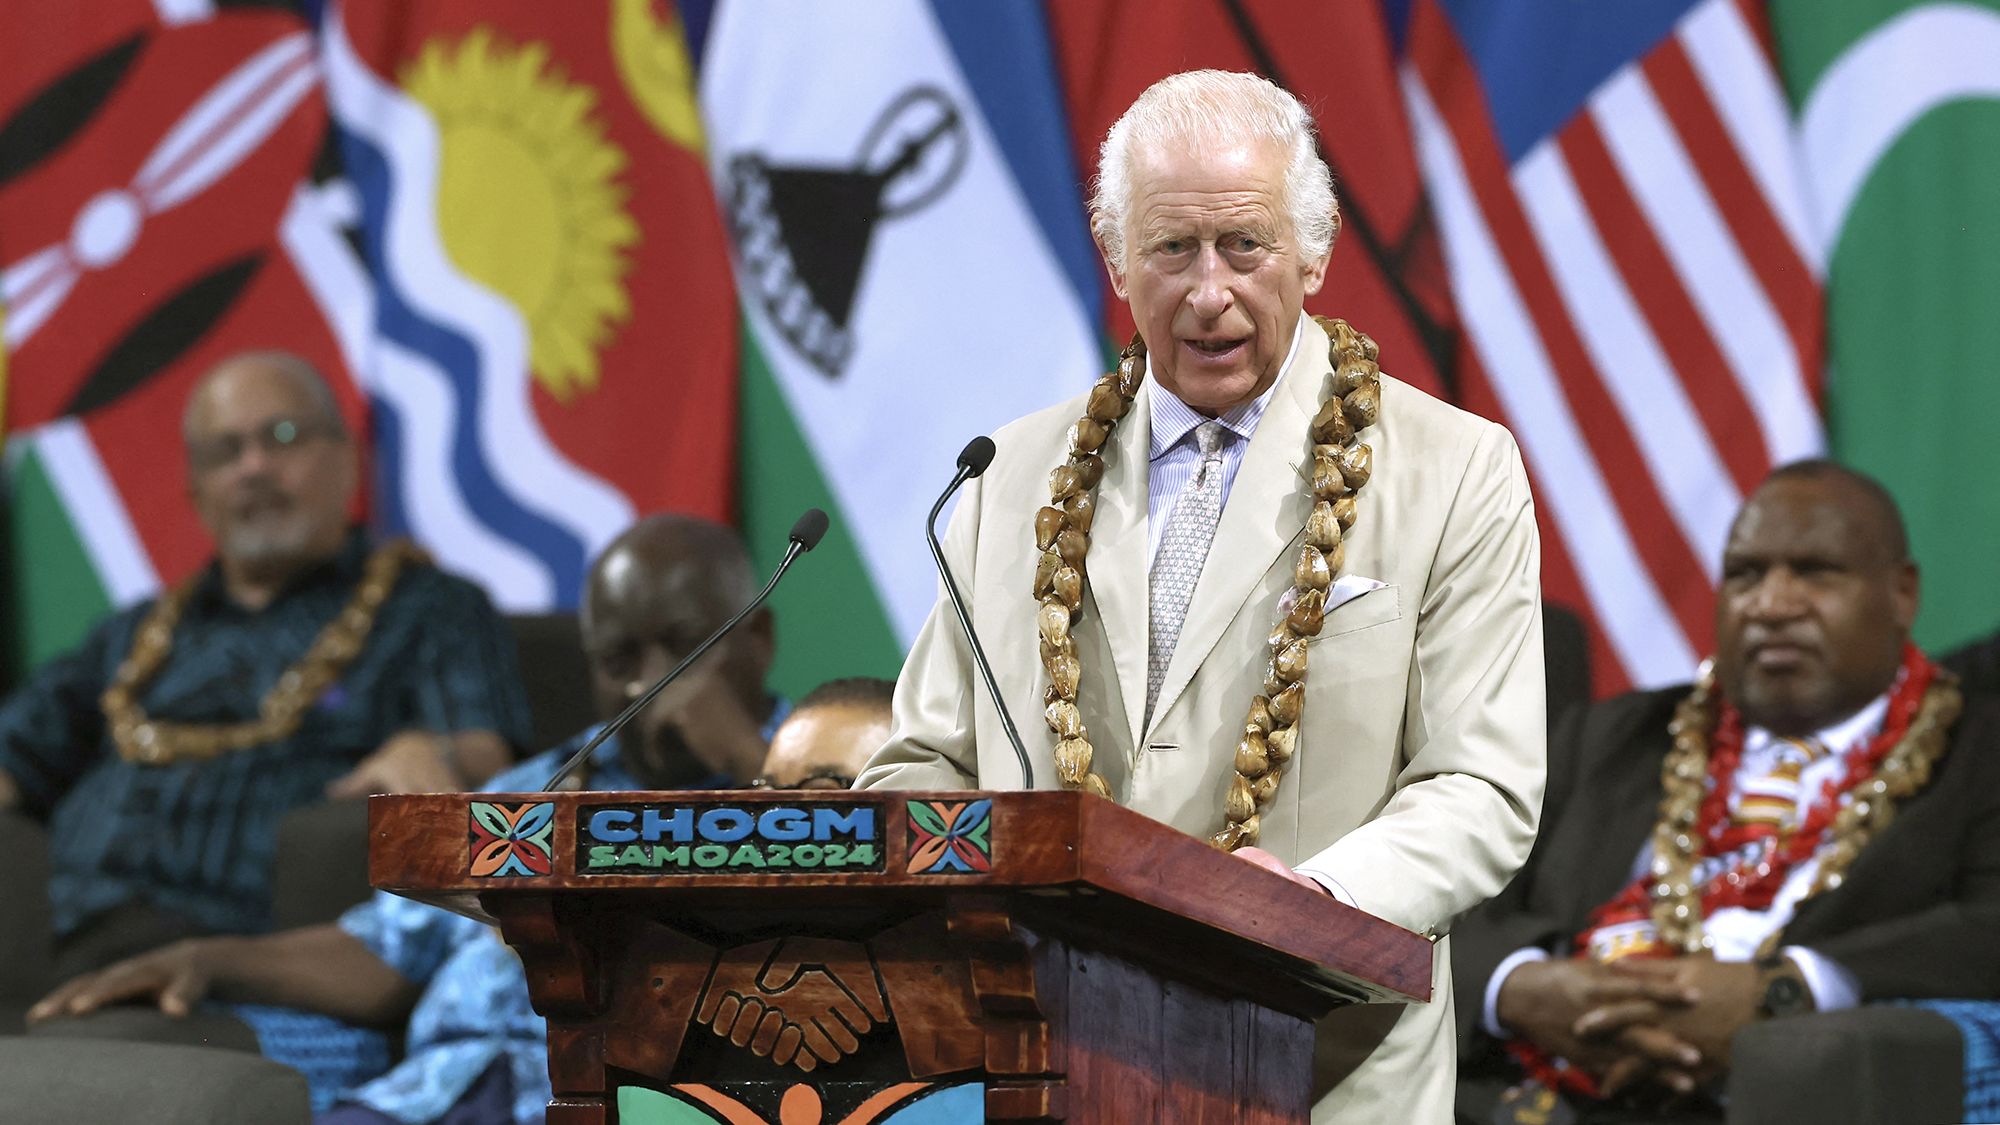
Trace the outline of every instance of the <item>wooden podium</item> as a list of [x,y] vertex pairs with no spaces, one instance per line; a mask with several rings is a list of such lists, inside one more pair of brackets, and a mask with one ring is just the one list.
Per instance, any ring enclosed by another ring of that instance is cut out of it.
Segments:
[[1428,940],[1315,893],[1107,801],[1074,792],[734,792],[380,795],[369,802],[373,885],[494,923],[522,958],[534,1005],[549,1023],[550,1124],[911,1125],[971,1121],[1306,1123],[1315,1018],[1345,1002],[1429,1000],[1432,952]]

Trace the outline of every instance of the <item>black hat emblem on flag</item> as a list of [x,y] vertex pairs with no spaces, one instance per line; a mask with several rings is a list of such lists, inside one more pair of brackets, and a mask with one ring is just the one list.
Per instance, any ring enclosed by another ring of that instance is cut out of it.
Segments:
[[773,324],[810,363],[830,378],[840,376],[855,348],[848,322],[877,224],[925,208],[944,194],[961,175],[969,155],[970,139],[962,114],[943,91],[928,85],[907,89],[886,108],[867,131],[851,168],[780,164],[757,152],[738,153],[727,162],[725,206],[741,269],[741,283],[758,297]]

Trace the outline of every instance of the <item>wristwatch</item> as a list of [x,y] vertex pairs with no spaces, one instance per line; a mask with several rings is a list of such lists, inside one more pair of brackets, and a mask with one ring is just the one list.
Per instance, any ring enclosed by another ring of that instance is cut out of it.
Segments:
[[1803,1014],[1815,1010],[1815,1003],[1797,966],[1782,954],[1758,960],[1757,966],[1764,978],[1763,989],[1758,1004],[1759,1015],[1764,1018],[1775,1018]]

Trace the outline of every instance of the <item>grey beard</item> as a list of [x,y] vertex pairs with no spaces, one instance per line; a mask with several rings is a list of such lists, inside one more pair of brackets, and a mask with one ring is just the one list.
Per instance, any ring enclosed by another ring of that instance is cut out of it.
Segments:
[[301,515],[294,515],[288,518],[259,526],[240,526],[232,530],[221,545],[223,553],[239,564],[257,565],[285,561],[298,557],[310,543],[313,530],[308,520]]

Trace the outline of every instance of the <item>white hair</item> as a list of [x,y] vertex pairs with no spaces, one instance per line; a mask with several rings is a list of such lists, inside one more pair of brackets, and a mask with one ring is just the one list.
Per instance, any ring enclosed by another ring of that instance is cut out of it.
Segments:
[[1100,166],[1089,205],[1092,233],[1115,270],[1124,271],[1124,227],[1132,195],[1131,163],[1134,152],[1157,151],[1172,145],[1211,145],[1244,138],[1263,139],[1282,147],[1289,155],[1283,183],[1284,200],[1303,259],[1312,263],[1323,259],[1330,251],[1339,227],[1338,206],[1329,169],[1318,154],[1312,115],[1295,96],[1256,74],[1211,70],[1188,71],[1166,77],[1147,88],[1108,131],[1100,150]]

